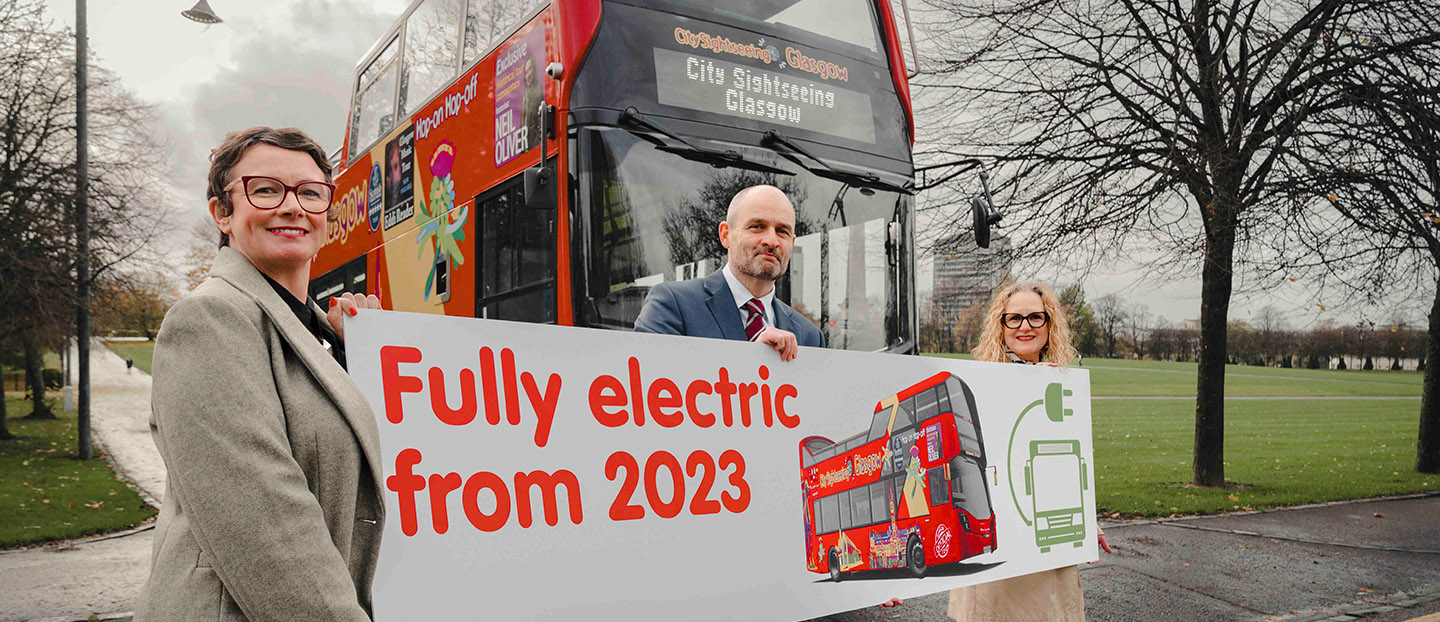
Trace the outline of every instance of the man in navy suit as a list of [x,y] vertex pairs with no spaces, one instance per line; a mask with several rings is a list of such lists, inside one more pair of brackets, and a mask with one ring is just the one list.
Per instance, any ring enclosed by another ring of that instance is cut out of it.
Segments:
[[770,345],[787,361],[795,358],[799,346],[824,347],[824,338],[819,329],[782,301],[775,299],[775,281],[785,274],[794,243],[795,212],[792,204],[781,189],[768,185],[757,185],[742,190],[732,198],[725,220],[717,226],[722,245],[728,250],[728,263],[724,268],[702,279],[661,283],[651,290],[636,321],[635,331],[642,332],[754,341]]

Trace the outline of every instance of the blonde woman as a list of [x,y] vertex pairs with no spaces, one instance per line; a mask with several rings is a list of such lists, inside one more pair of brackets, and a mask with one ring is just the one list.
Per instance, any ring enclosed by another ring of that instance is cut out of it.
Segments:
[[[974,360],[1067,367],[1077,354],[1072,344],[1065,313],[1054,293],[1045,284],[1023,283],[1005,287],[996,293],[987,312],[979,344],[972,352]],[[1085,617],[1082,591],[1076,566],[1061,568],[958,589],[951,592],[948,613],[952,618],[968,622],[988,620],[1083,621]],[[1099,536],[1100,547],[1108,554],[1111,550],[1102,531]]]

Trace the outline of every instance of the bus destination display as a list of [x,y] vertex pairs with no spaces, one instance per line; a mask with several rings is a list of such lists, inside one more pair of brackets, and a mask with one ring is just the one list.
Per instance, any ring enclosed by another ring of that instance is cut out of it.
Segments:
[[778,126],[802,129],[867,143],[875,142],[874,122],[870,97],[855,91],[704,56],[658,48],[653,48],[658,100],[662,104],[706,112],[764,121]]

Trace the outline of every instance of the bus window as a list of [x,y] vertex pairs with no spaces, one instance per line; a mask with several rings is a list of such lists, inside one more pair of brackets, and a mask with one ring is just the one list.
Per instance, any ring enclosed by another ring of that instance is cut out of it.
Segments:
[[491,193],[476,200],[476,210],[481,218],[476,253],[478,257],[476,309],[477,317],[533,322],[555,322],[554,281],[554,246],[551,226],[554,217],[553,210],[528,208],[524,203],[522,186],[518,178]]
[[877,440],[885,437],[893,408],[882,408],[876,412],[872,424],[867,437],[869,441]]
[[894,424],[892,427],[892,436],[903,430],[911,428],[915,425],[915,401],[913,397],[902,401],[896,415]]
[[872,506],[867,487],[859,487],[845,493],[851,497],[852,522],[854,526],[860,527],[872,524],[871,516],[872,514]]
[[831,495],[821,499],[816,502],[817,506],[816,514],[817,518],[817,533],[824,534],[836,531],[840,527],[838,500],[837,495]]
[[957,426],[957,432],[961,442],[961,449],[975,456],[983,455],[978,427],[977,415],[961,382],[957,378],[951,377],[946,383]]
[[[884,321],[888,309],[899,308],[895,292],[904,290],[906,260],[892,266],[886,259],[883,231],[904,218],[895,216],[899,194],[882,192],[848,194],[845,199],[844,219],[830,204],[843,185],[805,171],[789,176],[732,168],[720,169],[664,151],[628,131],[602,128],[577,131],[579,176],[590,260],[584,313],[587,325],[620,328],[632,327],[650,287],[678,276],[702,276],[726,264],[727,252],[715,233],[716,224],[725,219],[730,199],[742,188],[761,183],[776,185],[792,197],[796,211],[796,242],[790,261],[788,288],[777,285],[777,295],[822,330],[829,348],[875,351],[899,346],[907,340],[908,328],[896,331],[894,322]],[[736,151],[755,161],[783,168],[789,166],[772,151],[734,143],[703,141],[705,147]],[[902,202],[908,215],[908,195]]]
[[983,471],[976,463],[963,457],[958,457],[950,461],[952,497],[956,506],[971,514],[974,518],[983,520],[990,518],[991,509]]
[[426,0],[415,8],[406,21],[403,70],[400,89],[400,109],[409,114],[429,100],[431,95],[454,78],[459,70],[459,29],[461,22],[462,0]]
[[936,389],[932,388],[923,391],[915,396],[916,413],[915,418],[917,423],[926,421],[936,416],[940,413],[938,402],[936,396]]
[[969,414],[971,411],[962,382],[957,378],[952,376],[945,382],[951,407],[950,412],[957,414]]
[[888,522],[890,518],[889,497],[889,488],[893,483],[893,478],[885,478],[868,486],[870,498],[872,519],[876,522]]
[[943,467],[929,469],[927,476],[930,495],[930,506],[936,506],[941,505],[950,501],[948,487],[945,480]]
[[833,445],[826,440],[821,438],[813,438],[806,441],[804,445],[805,450],[803,466],[809,468],[825,458],[821,456],[825,449],[833,447]]
[[510,32],[529,18],[538,9],[546,4],[546,0],[468,0],[463,39],[463,64],[468,66],[499,44]]
[[312,280],[309,286],[310,297],[317,301],[323,308],[328,304],[327,299],[347,292],[359,295],[366,295],[366,256],[362,255],[343,265]]
[[362,149],[367,148],[395,126],[396,59],[398,46],[397,39],[392,39],[381,52],[360,75],[357,81],[357,93],[351,126],[349,155],[352,161],[360,155]]
[[832,457],[836,454],[838,450],[836,446],[833,445],[816,451],[815,456],[815,462],[817,463],[823,461]]

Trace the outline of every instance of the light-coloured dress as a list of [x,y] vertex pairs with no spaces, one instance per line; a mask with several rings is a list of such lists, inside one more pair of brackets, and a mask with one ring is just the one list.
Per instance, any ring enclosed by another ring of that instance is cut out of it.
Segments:
[[[1085,618],[1083,595],[1077,567],[1067,566],[1060,568],[957,589],[950,592],[947,615],[958,622],[1083,622]],[[1006,353],[1011,362],[1030,364],[1012,353],[1007,346]]]
[[1082,622],[1085,618],[1083,598],[1077,566],[1068,566],[1050,570],[957,589],[950,592],[948,614],[952,619],[962,622]]

